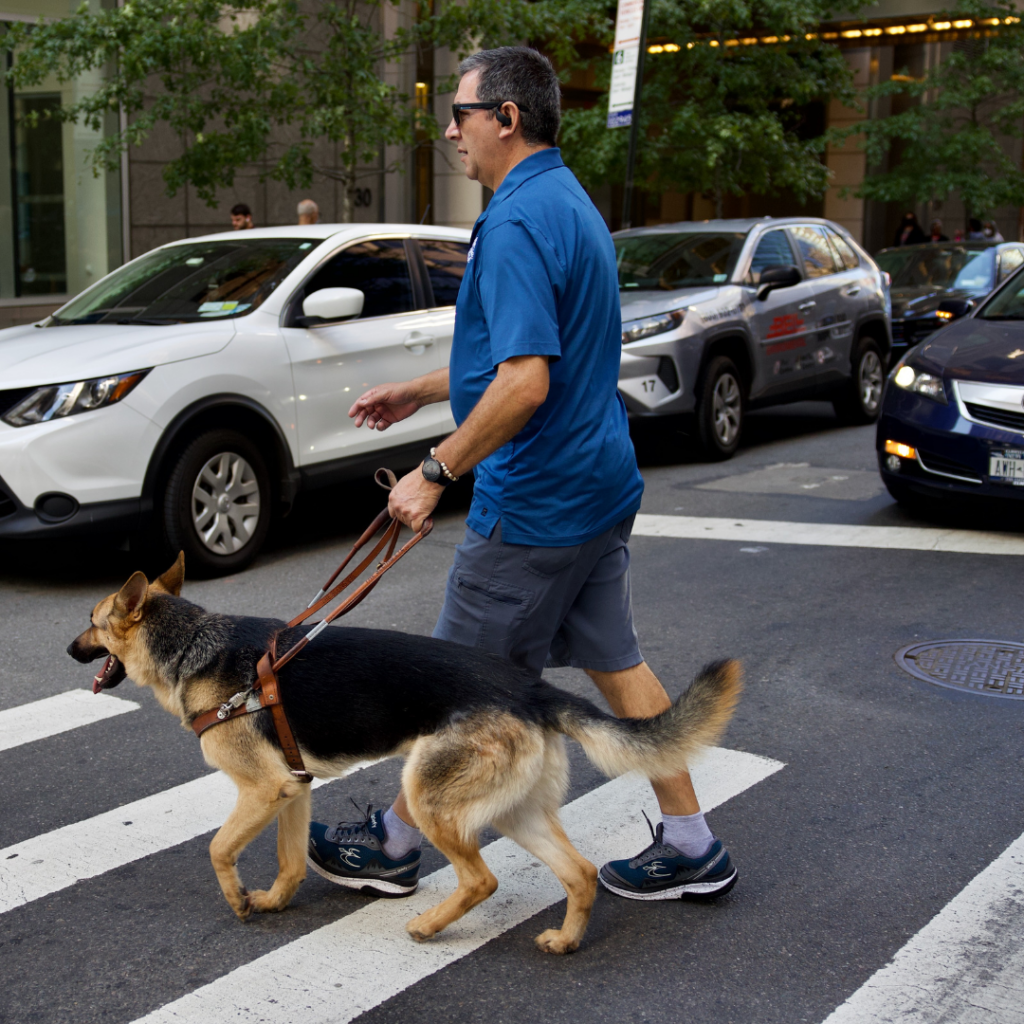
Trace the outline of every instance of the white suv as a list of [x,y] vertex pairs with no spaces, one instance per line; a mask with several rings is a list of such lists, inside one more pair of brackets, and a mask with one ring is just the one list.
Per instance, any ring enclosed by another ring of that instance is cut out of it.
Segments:
[[119,268],[40,323],[0,331],[0,540],[96,534],[153,535],[168,549],[184,549],[194,574],[214,575],[238,570],[251,561],[264,541],[272,516],[286,512],[298,492],[371,472],[384,460],[413,463],[427,453],[430,441],[455,429],[447,403],[430,406],[383,434],[356,428],[346,414],[352,400],[369,386],[389,380],[405,380],[448,364],[458,289],[466,266],[468,230],[394,225],[318,225],[233,232],[189,239],[163,246]]

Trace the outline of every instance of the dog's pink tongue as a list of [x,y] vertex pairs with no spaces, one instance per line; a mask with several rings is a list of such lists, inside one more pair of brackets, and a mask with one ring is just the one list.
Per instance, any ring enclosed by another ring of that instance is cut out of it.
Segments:
[[111,664],[111,659],[109,656],[105,661],[103,667],[100,672],[94,677],[92,689],[94,694],[99,694],[102,690],[102,680]]

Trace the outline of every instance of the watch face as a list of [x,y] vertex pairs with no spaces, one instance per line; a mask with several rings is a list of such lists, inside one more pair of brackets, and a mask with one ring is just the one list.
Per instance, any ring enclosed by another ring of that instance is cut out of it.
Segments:
[[422,468],[422,473],[425,479],[435,483],[439,482],[442,475],[441,466],[436,460],[429,458],[424,461]]

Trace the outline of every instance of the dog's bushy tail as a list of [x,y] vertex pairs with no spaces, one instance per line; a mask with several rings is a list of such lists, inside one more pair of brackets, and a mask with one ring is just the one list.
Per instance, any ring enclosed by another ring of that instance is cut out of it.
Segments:
[[587,757],[602,771],[612,778],[635,770],[653,779],[668,777],[687,770],[690,759],[701,749],[716,742],[729,722],[742,690],[742,669],[738,661],[726,660],[706,665],[672,707],[650,719],[613,718],[582,702],[564,705],[557,714],[557,729],[582,745]]

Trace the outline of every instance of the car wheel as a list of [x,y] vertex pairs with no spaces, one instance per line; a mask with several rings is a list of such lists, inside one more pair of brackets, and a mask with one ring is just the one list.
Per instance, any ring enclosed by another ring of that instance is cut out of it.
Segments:
[[713,359],[707,368],[699,394],[697,413],[700,442],[707,458],[717,461],[731,458],[738,446],[743,426],[744,395],[740,376],[733,361],[727,357],[720,356]]
[[171,469],[163,499],[164,538],[171,551],[183,550],[191,576],[217,576],[240,570],[252,561],[264,543],[270,523],[272,506],[270,480],[264,459],[257,448],[241,434],[228,430],[213,430],[195,437],[181,453]]
[[853,373],[842,394],[833,399],[834,410],[841,421],[848,424],[868,424],[876,421],[880,413],[885,374],[881,355],[877,343],[871,339],[864,339],[858,344],[852,364]]
[[929,505],[929,499],[911,488],[901,481],[883,477],[883,482],[891,497],[907,510],[919,514],[924,513]]

